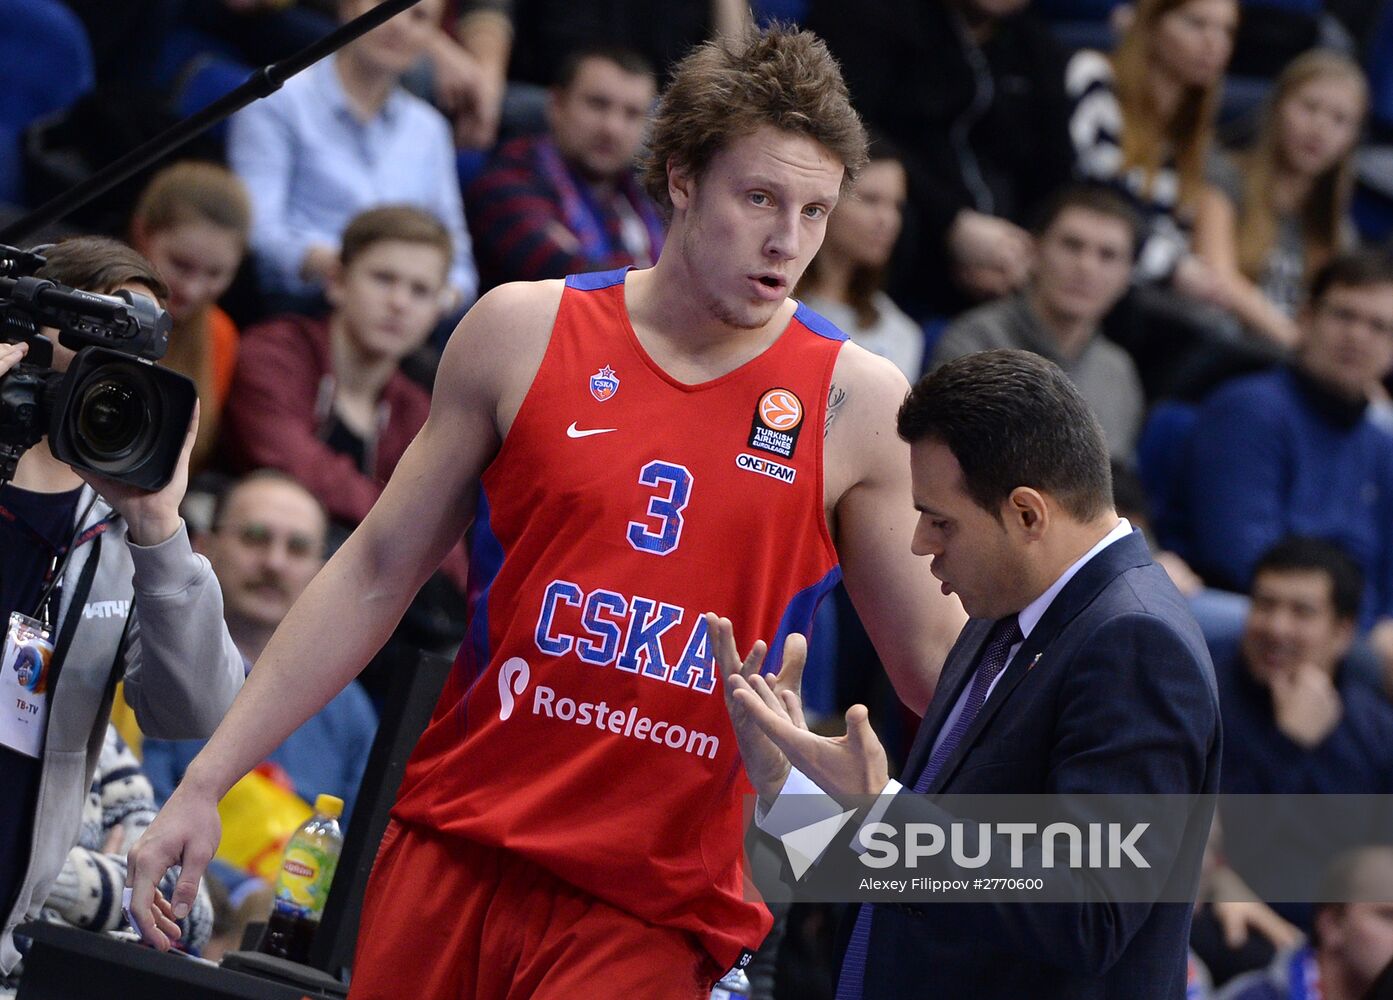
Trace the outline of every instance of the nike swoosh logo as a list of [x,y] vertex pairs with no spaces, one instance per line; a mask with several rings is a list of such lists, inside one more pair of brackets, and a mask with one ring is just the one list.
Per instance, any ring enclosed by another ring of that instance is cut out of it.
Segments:
[[569,438],[582,438],[600,434],[614,432],[618,428],[605,428],[582,430],[578,429],[576,422],[574,422],[566,428],[566,433]]

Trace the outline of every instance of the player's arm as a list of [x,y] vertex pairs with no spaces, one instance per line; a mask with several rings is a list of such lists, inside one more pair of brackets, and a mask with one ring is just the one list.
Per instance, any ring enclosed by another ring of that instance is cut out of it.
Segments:
[[348,683],[390,636],[413,596],[460,537],[473,513],[478,478],[495,451],[540,361],[559,297],[549,286],[512,285],[493,291],[470,311],[452,337],[440,365],[429,418],[401,460],[378,503],[300,597],[277,630],[226,717],[131,856],[132,913],[143,933],[161,948],[169,945],[150,908],[154,886],[171,864],[184,865],[174,900],[175,908],[192,901],[199,877],[218,843],[216,804],[228,789]]
[[909,386],[894,365],[849,344],[843,348],[834,373],[827,431],[828,479],[849,483],[835,505],[833,528],[847,591],[902,702],[921,715],[930,701],[944,659],[967,618],[956,597],[945,597],[930,571],[930,560],[912,555],[910,546],[916,522],[910,483],[909,447],[896,433],[896,415]]

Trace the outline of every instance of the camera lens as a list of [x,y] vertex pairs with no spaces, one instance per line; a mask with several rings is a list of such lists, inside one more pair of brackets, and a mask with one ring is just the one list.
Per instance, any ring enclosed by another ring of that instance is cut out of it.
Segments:
[[127,467],[139,462],[154,440],[157,425],[149,406],[156,398],[145,372],[134,366],[120,363],[102,366],[78,391],[74,409],[75,443],[84,460],[96,468]]

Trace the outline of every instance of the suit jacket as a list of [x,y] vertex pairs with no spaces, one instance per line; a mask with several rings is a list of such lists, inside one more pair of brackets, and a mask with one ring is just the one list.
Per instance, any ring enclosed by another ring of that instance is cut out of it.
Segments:
[[[1199,629],[1165,572],[1152,562],[1142,535],[1135,531],[1098,552],[1062,589],[1012,660],[958,747],[943,765],[928,792],[960,794],[1194,794],[1218,792],[1220,746],[1219,710],[1213,667]],[[1181,903],[1080,902],[1074,903],[943,903],[877,908],[870,938],[864,998],[918,997],[1088,1000],[1184,997],[1191,907]],[[974,670],[992,621],[973,620],[965,627],[947,661],[900,781],[912,789],[939,732]],[[1212,804],[1190,817],[1174,870],[1181,878],[1196,879],[1212,810]],[[889,820],[945,823],[950,816],[927,797],[899,797]]]

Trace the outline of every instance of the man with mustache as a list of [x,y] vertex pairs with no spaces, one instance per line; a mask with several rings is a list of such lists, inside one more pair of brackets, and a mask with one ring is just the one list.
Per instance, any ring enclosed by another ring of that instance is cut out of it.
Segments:
[[[249,670],[288,611],[324,563],[327,517],[316,499],[291,476],[267,469],[251,473],[231,486],[219,499],[212,530],[200,539],[195,548],[208,558],[221,585],[226,625]],[[376,729],[376,713],[368,696],[358,682],[352,682],[268,755],[267,762],[283,771],[300,797],[310,801],[321,792],[343,798],[346,813],[350,813]],[[145,739],[143,764],[161,804],[169,797],[205,741]]]

